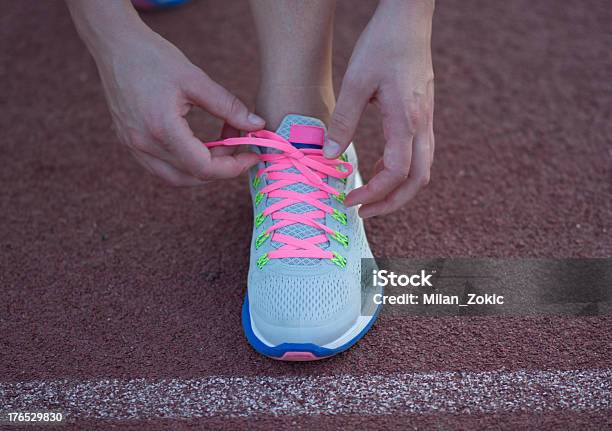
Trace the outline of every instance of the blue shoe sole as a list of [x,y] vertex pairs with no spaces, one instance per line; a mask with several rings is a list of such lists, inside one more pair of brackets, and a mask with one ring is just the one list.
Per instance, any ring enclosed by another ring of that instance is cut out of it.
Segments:
[[349,341],[339,347],[332,349],[327,348],[311,343],[285,343],[275,346],[270,346],[262,342],[255,334],[252,328],[249,308],[248,293],[243,303],[241,316],[243,329],[249,344],[259,353],[268,357],[279,360],[296,361],[307,361],[323,359],[340,353],[350,348],[368,332],[376,320],[381,308],[379,305],[367,325],[362,330],[362,331]]

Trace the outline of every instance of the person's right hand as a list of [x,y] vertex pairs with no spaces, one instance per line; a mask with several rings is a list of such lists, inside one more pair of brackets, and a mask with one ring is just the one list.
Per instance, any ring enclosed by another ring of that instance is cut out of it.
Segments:
[[192,106],[197,106],[225,121],[224,136],[237,136],[238,130],[251,131],[263,129],[265,121],[249,111],[244,104],[194,65],[173,45],[152,31],[148,31],[141,37],[130,38],[120,46],[95,55],[116,131],[122,143],[126,145],[137,160],[152,173],[175,186],[193,186],[202,184],[208,180],[236,177],[259,161],[254,153],[234,153],[227,147],[210,150],[194,135],[185,118]]

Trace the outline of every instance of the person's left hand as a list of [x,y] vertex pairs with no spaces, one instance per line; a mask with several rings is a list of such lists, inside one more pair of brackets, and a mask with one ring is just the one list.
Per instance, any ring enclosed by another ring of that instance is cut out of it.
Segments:
[[390,213],[398,209],[414,197],[418,190],[428,184],[434,149],[433,118],[434,93],[432,60],[431,55],[431,24],[433,13],[433,0],[381,0],[378,8],[357,42],[344,78],[336,107],[330,123],[328,138],[324,146],[325,157],[334,158],[340,155],[350,144],[363,111],[370,101],[381,110],[385,140],[384,155],[376,164],[374,177],[365,185],[349,193],[345,201],[346,206],[362,204],[358,214],[364,218]]

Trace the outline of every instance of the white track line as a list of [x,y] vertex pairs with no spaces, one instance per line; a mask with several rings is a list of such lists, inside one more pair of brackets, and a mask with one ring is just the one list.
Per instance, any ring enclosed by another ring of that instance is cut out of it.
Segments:
[[38,411],[45,410],[62,411],[71,419],[92,419],[115,420],[136,419],[147,420],[163,418],[232,417],[259,415],[306,415],[323,414],[340,415],[347,414],[370,415],[441,413],[470,413],[529,412],[559,410],[586,411],[599,411],[612,409],[612,369],[553,371],[523,370],[519,371],[471,372],[443,372],[354,376],[350,375],[271,377],[239,377],[217,376],[189,379],[148,379],[81,381],[60,380],[13,383],[0,383],[0,411]]

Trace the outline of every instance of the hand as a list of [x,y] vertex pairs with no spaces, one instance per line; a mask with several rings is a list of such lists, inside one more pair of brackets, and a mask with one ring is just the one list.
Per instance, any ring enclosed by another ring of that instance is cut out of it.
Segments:
[[363,111],[369,102],[374,103],[381,111],[386,143],[383,156],[375,165],[375,175],[366,185],[350,192],[345,201],[346,206],[362,204],[358,214],[364,218],[389,213],[401,207],[414,197],[418,190],[428,184],[434,149],[433,120],[434,90],[430,41],[433,10],[433,1],[381,0],[379,7],[357,42],[344,78],[335,111],[332,116],[327,141],[324,146],[325,156],[335,158],[347,148],[351,141]]
[[264,128],[264,120],[248,111],[244,104],[191,63],[176,47],[147,28],[108,49],[94,52],[116,131],[121,141],[126,145],[137,160],[151,172],[175,186],[189,186],[202,185],[206,180],[235,177],[259,161],[254,153],[232,154],[234,150],[227,148],[217,148],[210,151],[194,135],[184,117],[194,104],[225,121],[223,137],[235,136],[239,134],[238,130],[252,131]]

